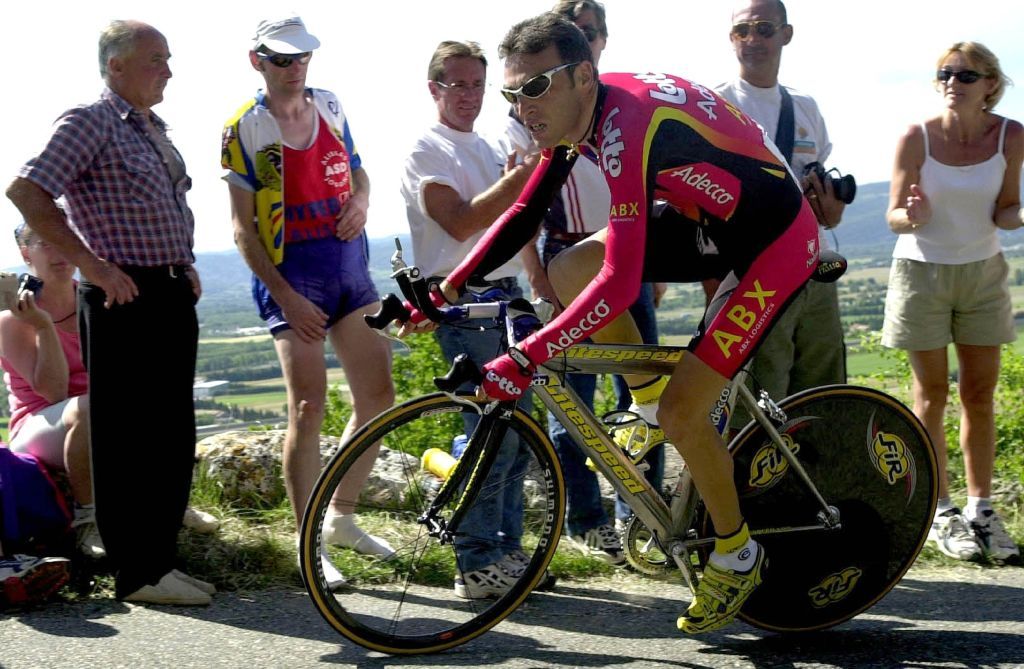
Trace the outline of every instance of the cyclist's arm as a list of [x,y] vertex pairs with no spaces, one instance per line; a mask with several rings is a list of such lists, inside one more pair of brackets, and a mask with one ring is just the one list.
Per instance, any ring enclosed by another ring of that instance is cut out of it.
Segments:
[[540,161],[516,202],[495,221],[470,253],[445,281],[445,291],[450,297],[451,289],[460,290],[472,275],[485,276],[509,260],[534,237],[551,202],[568,176],[578,155],[563,146],[542,151]]

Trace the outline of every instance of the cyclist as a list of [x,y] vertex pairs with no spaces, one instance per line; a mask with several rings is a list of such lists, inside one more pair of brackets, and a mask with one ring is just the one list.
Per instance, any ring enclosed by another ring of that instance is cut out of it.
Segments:
[[[771,323],[810,276],[818,261],[817,222],[785,160],[755,122],[710,90],[680,77],[652,73],[603,75],[599,81],[586,38],[572,23],[550,12],[519,23],[505,36],[499,51],[506,60],[504,94],[543,151],[540,164],[516,202],[440,286],[444,298],[453,300],[469,278],[492,271],[532,239],[546,209],[580,154],[600,165],[612,196],[608,227],[562,253],[551,265],[551,280],[566,309],[545,327],[485,366],[481,392],[498,401],[518,398],[525,391],[537,366],[590,335],[596,342],[641,342],[626,309],[636,298],[642,281],[692,281],[702,278],[701,249],[713,242],[730,271],[712,300],[695,337],[670,379],[636,376],[628,378],[638,413],[680,450],[713,520],[718,538],[693,601],[677,625],[688,634],[709,631],[727,625],[761,580],[766,552],[751,537],[740,512],[730,456],[708,416],[725,385],[752,354]],[[667,201],[673,216],[651,217],[655,199]]]

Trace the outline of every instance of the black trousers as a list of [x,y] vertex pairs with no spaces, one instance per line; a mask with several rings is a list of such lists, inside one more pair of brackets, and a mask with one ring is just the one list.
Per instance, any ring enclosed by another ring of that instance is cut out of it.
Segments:
[[116,575],[116,595],[120,598],[156,581],[176,566],[177,536],[190,493],[196,437],[192,390],[197,348],[198,328],[193,290],[182,268],[123,268],[139,287],[139,295],[130,303],[104,308],[105,293],[101,288],[84,281],[79,284],[79,317],[83,357],[89,377],[92,467],[97,524]]

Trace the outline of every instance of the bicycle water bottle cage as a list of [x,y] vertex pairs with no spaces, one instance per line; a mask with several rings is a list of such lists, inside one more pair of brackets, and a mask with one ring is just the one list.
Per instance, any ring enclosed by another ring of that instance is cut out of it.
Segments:
[[606,414],[601,419],[613,441],[629,456],[633,463],[638,465],[652,447],[668,442],[661,428],[653,428],[636,413],[629,411],[614,411]]

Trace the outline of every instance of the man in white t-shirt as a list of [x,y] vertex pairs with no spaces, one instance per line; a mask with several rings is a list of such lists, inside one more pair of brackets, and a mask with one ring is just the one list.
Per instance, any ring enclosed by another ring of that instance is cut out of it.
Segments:
[[[805,176],[805,167],[814,161],[824,165],[832,149],[822,117],[813,98],[780,84],[778,80],[782,48],[792,40],[793,28],[787,21],[786,8],[780,0],[750,0],[739,4],[734,11],[730,36],[740,67],[739,79],[716,87],[716,92],[755,120],[784,152],[787,143],[779,132],[786,124],[782,114],[784,96],[792,100],[792,146],[789,164],[798,179],[802,178],[806,196],[819,221],[821,249],[830,247],[824,233],[839,223],[845,204],[836,197],[830,179],[821,180],[815,175]],[[795,297],[785,312],[777,321],[755,356],[751,369],[755,382],[777,400],[800,390],[821,385],[846,382],[845,347],[835,284],[810,281]],[[731,422],[732,429],[740,429],[751,417],[739,404]]]
[[[492,145],[472,130],[482,106],[486,80],[486,58],[477,43],[444,41],[437,48],[428,67],[428,89],[437,106],[438,120],[416,143],[406,163],[401,187],[412,237],[414,261],[426,277],[444,278],[461,262],[492,223],[513,203],[525,184],[534,163],[511,166],[496,145]],[[477,501],[460,526],[460,538],[456,540],[460,570],[454,583],[458,597],[477,599],[502,595],[515,583],[524,558],[519,541],[522,528],[522,477],[515,474],[526,467],[526,452],[515,435],[508,436],[489,476],[512,483],[484,487],[497,492]],[[487,318],[483,321],[439,326],[435,335],[449,363],[460,353],[466,353],[480,367],[504,351],[500,330],[495,329]],[[517,257],[483,278],[509,298],[523,296],[517,278],[523,265]],[[466,417],[466,434],[470,434],[476,423],[476,417]],[[523,403],[528,409],[532,399],[526,394]]]

